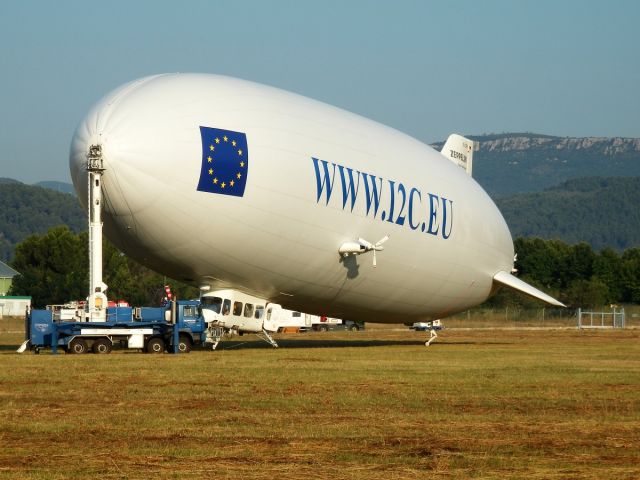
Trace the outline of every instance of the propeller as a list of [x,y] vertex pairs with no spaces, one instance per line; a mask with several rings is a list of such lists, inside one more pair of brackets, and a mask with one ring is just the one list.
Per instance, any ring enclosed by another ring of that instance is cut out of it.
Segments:
[[365,252],[369,251],[373,251],[373,266],[377,268],[376,252],[384,250],[383,244],[389,239],[389,235],[387,235],[374,244],[363,239],[364,238],[359,238],[359,243],[365,248]]

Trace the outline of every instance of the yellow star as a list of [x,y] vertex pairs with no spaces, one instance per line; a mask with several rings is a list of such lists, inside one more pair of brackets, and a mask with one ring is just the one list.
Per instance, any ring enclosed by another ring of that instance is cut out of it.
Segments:
[[236,145],[236,142],[237,141],[233,140],[232,143],[232,144],[235,148]]
[[214,151],[215,148],[211,143],[210,147],[210,151]]
[[225,135],[223,138],[224,142],[227,142],[228,141],[228,137]]
[[208,163],[211,163],[212,161],[212,157],[210,156],[207,157]]
[[233,181],[235,180],[231,180],[229,183],[231,187],[233,187],[235,182]]
[[240,163],[240,167],[244,167],[245,163],[246,162],[242,161]]
[[241,156],[243,155],[243,152],[240,148],[238,151],[238,155]]
[[208,172],[209,172],[209,175],[212,175],[213,173],[213,169],[210,168]]
[[213,183],[216,184],[218,183],[218,181],[217,177],[213,179]]
[[241,173],[237,173],[237,178],[240,179],[242,175]]
[[223,183],[222,181],[221,188],[224,189],[226,185],[224,181]]
[[215,143],[218,144],[220,143],[220,139],[219,138],[215,138]]

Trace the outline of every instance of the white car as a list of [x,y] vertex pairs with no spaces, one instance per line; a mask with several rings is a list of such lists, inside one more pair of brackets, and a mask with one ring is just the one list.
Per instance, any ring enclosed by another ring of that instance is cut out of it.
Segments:
[[418,331],[436,330],[440,330],[444,328],[441,323],[442,322],[438,319],[431,322],[414,322],[410,329]]

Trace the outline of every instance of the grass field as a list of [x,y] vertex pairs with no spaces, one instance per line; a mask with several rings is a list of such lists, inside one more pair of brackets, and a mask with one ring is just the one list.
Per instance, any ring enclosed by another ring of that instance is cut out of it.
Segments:
[[0,478],[205,478],[406,479],[419,478],[640,479],[640,330],[595,331],[559,330],[445,330],[431,347],[424,347],[425,334],[406,330],[370,329],[356,333],[323,333],[278,337],[282,348],[275,350],[260,342],[222,344],[221,352],[195,351],[188,355],[149,355],[119,351],[106,356],[84,355],[14,354],[22,335],[0,332]]

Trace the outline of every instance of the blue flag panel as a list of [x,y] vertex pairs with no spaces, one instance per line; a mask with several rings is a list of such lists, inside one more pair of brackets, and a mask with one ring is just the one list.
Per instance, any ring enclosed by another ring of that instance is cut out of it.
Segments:
[[199,191],[242,197],[245,189],[248,171],[248,154],[247,141],[245,133],[200,126],[202,142],[202,163],[200,177],[197,189]]

